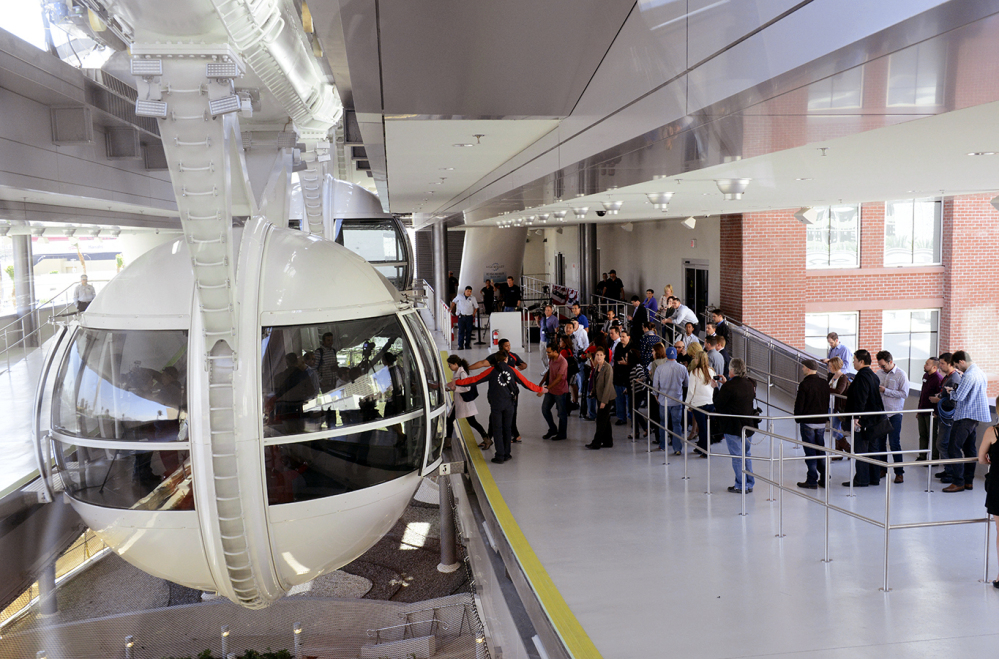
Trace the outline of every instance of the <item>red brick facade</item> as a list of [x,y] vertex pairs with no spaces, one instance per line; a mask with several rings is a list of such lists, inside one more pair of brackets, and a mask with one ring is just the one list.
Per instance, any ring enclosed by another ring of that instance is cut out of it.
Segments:
[[884,268],[884,203],[863,204],[861,211],[860,268],[836,270],[805,270],[805,227],[793,217],[795,209],[721,216],[720,257],[721,307],[735,319],[791,345],[804,348],[804,315],[810,312],[859,311],[859,346],[875,352],[882,343],[882,310],[891,309],[940,308],[939,351],[966,349],[989,375],[991,396],[999,392],[999,298],[993,289],[999,278],[999,213],[990,204],[992,194],[946,198],[943,210],[943,232],[940,267]]

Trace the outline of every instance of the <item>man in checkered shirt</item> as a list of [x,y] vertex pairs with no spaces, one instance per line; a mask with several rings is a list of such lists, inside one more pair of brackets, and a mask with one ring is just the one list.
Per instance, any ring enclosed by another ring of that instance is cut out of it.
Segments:
[[[987,379],[984,373],[972,360],[970,353],[963,351],[956,351],[952,357],[954,365],[964,374],[958,387],[950,391],[950,397],[956,404],[948,458],[973,458],[977,456],[976,447],[977,429],[979,422],[992,422],[987,395]],[[955,492],[973,489],[976,462],[972,462],[948,465],[948,472],[951,477],[951,485],[942,491],[946,492]]]

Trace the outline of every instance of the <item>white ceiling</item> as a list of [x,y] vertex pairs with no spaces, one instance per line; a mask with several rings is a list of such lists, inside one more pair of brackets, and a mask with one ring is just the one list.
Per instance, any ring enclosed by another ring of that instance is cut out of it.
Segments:
[[[390,211],[394,213],[433,213],[449,200],[465,191],[487,174],[558,126],[558,121],[553,119],[465,120],[440,120],[397,117],[386,117],[385,132]],[[472,144],[472,147],[455,147],[454,144]],[[474,135],[483,135],[477,141]]]
[[[540,212],[584,206],[591,208],[584,221],[621,222],[745,212],[935,196],[967,194],[999,190],[999,103],[991,103],[748,159],[737,161],[675,176],[477,222],[470,226],[490,226]],[[742,200],[725,201],[714,181],[729,178],[752,178]],[[645,196],[646,192],[675,192],[666,214],[653,209]],[[594,211],[602,208],[600,201],[625,201],[619,215],[598,218]],[[995,156],[968,156],[974,152],[996,152]],[[566,223],[578,223],[570,211]]]
[[153,206],[136,204],[119,201],[44,191],[20,189],[7,186],[0,186],[0,200],[57,206],[71,208],[76,208],[124,213],[131,213],[156,217],[177,218],[177,210],[160,209]]

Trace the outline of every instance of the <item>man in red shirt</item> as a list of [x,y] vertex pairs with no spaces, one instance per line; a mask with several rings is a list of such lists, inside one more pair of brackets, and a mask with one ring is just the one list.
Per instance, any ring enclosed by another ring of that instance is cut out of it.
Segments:
[[[567,438],[566,434],[568,411],[567,401],[568,387],[567,379],[568,361],[559,353],[554,343],[550,343],[545,346],[549,362],[548,369],[539,385],[547,384],[548,389],[542,402],[542,414],[549,428],[543,439],[563,440]],[[557,408],[559,422],[557,428],[554,422],[551,411],[553,405]]]

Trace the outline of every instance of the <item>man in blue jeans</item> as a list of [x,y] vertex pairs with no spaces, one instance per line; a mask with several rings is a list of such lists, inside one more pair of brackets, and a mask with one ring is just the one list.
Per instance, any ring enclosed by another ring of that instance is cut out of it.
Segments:
[[[882,350],[877,353],[876,357],[880,369],[877,375],[880,382],[879,389],[882,397],[883,405],[892,429],[888,437],[888,445],[893,452],[892,457],[894,462],[903,462],[905,458],[901,453],[900,437],[902,421],[902,412],[910,388],[906,373],[894,363],[892,354],[888,351]],[[893,483],[902,483],[904,479],[904,468],[895,466],[894,470],[895,476]]]
[[[950,399],[955,402],[954,421],[950,437],[949,458],[974,458],[977,454],[976,449],[977,429],[979,422],[990,423],[991,419],[987,393],[987,376],[972,360],[970,353],[960,350],[953,353],[953,363],[962,373],[962,379],[956,389],[947,388]],[[975,460],[967,463],[955,463],[947,466],[952,482],[943,492],[955,492],[972,490],[976,464]]]
[[[660,407],[662,423],[670,432],[670,442],[674,455],[680,455],[682,451],[682,437],[684,437],[683,418],[682,390],[689,380],[688,370],[676,361],[677,355],[676,349],[672,347],[666,347],[666,362],[658,366],[653,377],[652,387],[656,394]],[[666,433],[660,433],[659,449],[666,451]]]
[[[943,376],[940,393],[929,398],[930,402],[937,405],[939,420],[937,446],[939,457],[948,458],[950,447],[950,437],[953,424],[956,404],[952,401],[944,388],[956,389],[961,380],[962,374],[954,365],[952,353],[947,352],[940,355],[938,359],[939,369]],[[936,473],[935,477],[948,484],[952,482],[947,466],[943,466],[943,471]]]
[[458,341],[458,349],[470,349],[471,343],[471,337],[474,321],[474,314],[478,307],[478,302],[472,294],[472,290],[471,286],[466,286],[462,295],[456,296],[451,304],[451,312],[457,315]]
[[630,347],[630,335],[621,332],[618,343],[614,346],[611,364],[613,365],[613,383],[616,396],[615,400],[617,421],[615,425],[621,426],[627,424],[631,408],[630,403],[630,368],[627,363],[627,354]]
[[742,463],[743,447],[742,434],[744,426],[750,424],[755,413],[755,382],[748,377],[748,372],[745,362],[739,358],[735,358],[730,361],[728,378],[722,377],[722,386],[716,390],[715,397],[716,412],[727,415],[737,415],[742,418],[734,416],[720,417],[720,424],[729,452],[733,456],[732,463],[735,479],[735,485],[728,488],[729,492],[741,494],[742,492],[751,493],[755,484],[755,478],[752,473],[752,463],[749,459],[751,442],[747,441],[745,445],[746,465],[746,477],[743,483],[743,467]]
[[[825,378],[817,374],[818,364],[815,360],[807,359],[802,362],[802,371],[805,376],[800,383],[797,392],[793,412],[795,416],[821,415],[829,412],[829,386]],[[801,441],[824,447],[825,424],[828,416],[800,420],[799,425]],[[807,469],[806,480],[796,484],[801,489],[814,489],[825,486],[825,461],[820,459],[805,460]],[[806,456],[821,456],[825,453],[806,445],[803,449]]]

